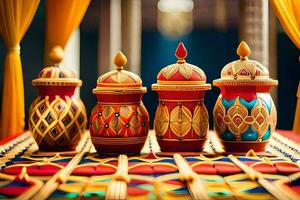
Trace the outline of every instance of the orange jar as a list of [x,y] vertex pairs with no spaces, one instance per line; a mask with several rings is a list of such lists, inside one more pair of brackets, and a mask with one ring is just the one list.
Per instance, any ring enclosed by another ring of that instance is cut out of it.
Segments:
[[145,142],[149,129],[149,115],[142,101],[142,96],[148,90],[142,86],[142,81],[139,76],[131,72],[124,70],[123,67],[127,61],[126,57],[120,52],[115,57],[116,69],[100,76],[97,81],[97,87],[92,91],[97,97],[98,102],[92,111],[90,118],[90,132],[92,141],[96,149],[99,154],[119,154],[123,153],[128,154],[139,154]]

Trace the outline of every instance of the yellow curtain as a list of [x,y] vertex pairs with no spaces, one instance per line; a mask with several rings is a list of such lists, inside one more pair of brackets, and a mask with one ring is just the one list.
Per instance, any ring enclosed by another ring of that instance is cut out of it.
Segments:
[[3,86],[3,91],[0,127],[0,139],[23,132],[25,115],[24,104],[24,91],[22,70],[22,66],[20,56],[20,48],[19,46],[20,42],[31,23],[39,4],[40,0],[0,0],[0,34],[4,41],[7,51],[4,63]]
[[[300,0],[271,0],[271,2],[273,9],[281,24],[283,28],[289,37],[297,47],[299,50],[300,48]],[[300,134],[300,83],[299,81],[297,96],[298,97],[296,109],[295,114],[293,129],[296,133]]]
[[46,65],[50,64],[48,54],[53,47],[57,45],[64,48],[71,34],[79,25],[88,7],[90,0],[47,0],[46,3],[46,48],[45,55]]

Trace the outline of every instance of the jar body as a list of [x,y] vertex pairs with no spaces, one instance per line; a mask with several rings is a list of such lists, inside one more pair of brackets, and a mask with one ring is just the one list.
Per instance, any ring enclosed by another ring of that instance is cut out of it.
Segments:
[[206,136],[209,129],[209,118],[207,110],[204,103],[204,95],[205,91],[157,91],[159,98],[159,104],[157,108],[154,120],[154,127],[159,145],[162,152],[172,152],[201,151],[206,140]]
[[277,119],[277,114],[275,105],[268,91],[269,88],[258,88],[254,87],[227,87],[221,88],[221,93],[216,102],[213,113],[214,121],[214,128],[224,147],[227,152],[246,152],[252,149],[257,152],[265,151],[265,148],[271,135],[275,130]]
[[85,107],[80,98],[73,96],[75,87],[65,88],[53,88],[49,87],[39,87],[40,95],[31,104],[29,112],[29,129],[32,133],[34,138],[38,145],[40,150],[45,151],[64,151],[75,150],[76,147],[84,133],[87,121],[87,117]]
[[149,116],[147,111],[141,100],[142,94],[126,94],[122,95],[104,94],[97,95],[98,101],[97,105],[93,109],[90,118],[89,127],[92,141],[98,153],[106,155],[124,154],[139,154],[144,144],[148,134],[149,128]]

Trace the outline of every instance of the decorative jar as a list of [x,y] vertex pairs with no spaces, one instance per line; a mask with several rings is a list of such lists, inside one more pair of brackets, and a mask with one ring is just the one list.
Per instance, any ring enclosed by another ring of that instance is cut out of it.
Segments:
[[227,152],[246,152],[251,149],[260,152],[264,151],[272,133],[275,129],[277,118],[275,106],[268,90],[273,86],[278,85],[278,81],[270,78],[268,69],[258,62],[253,60],[247,59],[251,51],[249,47],[245,42],[241,42],[237,49],[237,53],[240,57],[240,59],[229,63],[221,70],[221,78],[213,81],[213,85],[220,88],[221,92],[217,100],[213,111],[214,121],[214,128],[224,147]]
[[74,72],[61,68],[58,63],[63,59],[63,50],[59,47],[55,47],[50,54],[51,59],[56,63],[52,66],[43,68],[40,72],[37,79],[32,80],[32,85],[38,88],[39,95],[31,104],[29,112],[29,129],[32,133],[34,138],[38,145],[40,150],[45,151],[64,151],[75,150],[77,145],[85,131],[87,121],[87,117],[85,107],[80,98],[74,95],[75,89],[82,85],[82,81],[76,78],[76,76]]
[[162,69],[157,76],[157,83],[152,85],[152,89],[158,93],[159,102],[154,119],[154,127],[159,145],[162,152],[172,152],[201,151],[206,140],[206,136],[209,129],[209,116],[204,101],[204,96],[206,91],[211,89],[211,85],[206,83],[206,75],[200,68],[186,62],[187,52],[182,42],[178,44],[175,54],[177,58],[177,62]]
[[93,109],[90,118],[89,124],[92,142],[99,154],[139,154],[145,142],[149,129],[149,115],[142,101],[142,96],[148,90],[142,86],[142,81],[139,76],[131,72],[124,70],[124,66],[127,62],[126,57],[120,51],[116,56],[114,62],[116,66],[116,69],[104,74],[98,78],[96,88],[92,91],[97,97],[98,103]]

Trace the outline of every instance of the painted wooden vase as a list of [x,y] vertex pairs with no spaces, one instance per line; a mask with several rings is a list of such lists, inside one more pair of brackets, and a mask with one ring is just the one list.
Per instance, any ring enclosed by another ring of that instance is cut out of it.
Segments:
[[[47,67],[41,70],[37,79],[32,80],[32,85],[38,88],[39,95],[32,103],[30,107],[28,120],[29,128],[32,133],[34,138],[38,145],[40,150],[45,151],[64,151],[75,150],[76,147],[81,138],[84,133],[87,121],[87,117],[85,107],[83,103],[79,97],[74,96],[75,89],[82,85],[82,81],[76,78],[75,73],[62,68],[58,64],[54,64],[54,66]],[[53,60],[57,61],[56,63],[60,62],[62,58],[58,53],[63,50],[58,49],[54,49],[54,56]]]
[[273,86],[278,85],[278,81],[270,78],[268,69],[258,62],[253,60],[249,60],[248,57],[251,51],[247,44],[245,42],[241,42],[237,50],[237,53],[241,58],[228,64],[221,70],[221,78],[213,81],[213,85],[220,88],[221,92],[217,100],[213,111],[214,121],[214,128],[224,147],[227,152],[246,152],[251,149],[259,152],[264,151],[272,133],[275,129],[277,118],[276,109],[272,99],[269,93],[269,89]]
[[149,129],[149,115],[142,101],[142,96],[148,90],[142,86],[142,81],[139,76],[131,72],[124,70],[123,67],[127,61],[126,57],[120,52],[116,56],[114,61],[116,66],[116,69],[100,76],[97,81],[97,87],[92,91],[97,97],[97,104],[93,109],[90,118],[89,125],[92,141],[96,149],[99,154],[139,154],[145,142]]
[[154,119],[154,127],[160,147],[162,152],[172,152],[201,151],[206,140],[206,136],[209,129],[209,118],[207,110],[204,103],[204,96],[206,91],[211,89],[211,85],[206,83],[206,75],[200,68],[186,62],[187,52],[183,44],[184,43],[179,43],[175,54],[178,60],[177,63],[167,66],[160,71],[157,76],[157,83],[152,85],[152,89],[158,93],[159,102]]

